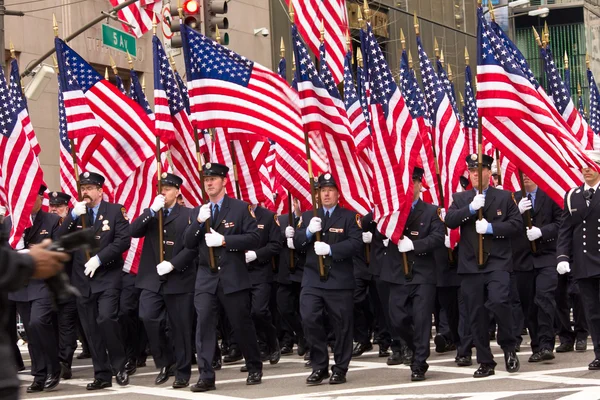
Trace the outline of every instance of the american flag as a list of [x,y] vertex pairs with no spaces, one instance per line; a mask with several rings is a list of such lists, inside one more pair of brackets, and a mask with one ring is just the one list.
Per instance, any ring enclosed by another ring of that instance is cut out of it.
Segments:
[[[123,24],[123,29],[139,38],[145,33],[152,29],[153,18],[154,14],[160,15],[162,6],[162,1],[158,0],[140,0],[118,11],[117,16],[118,14],[119,19],[126,21],[134,27],[132,28]],[[110,0],[111,5],[115,7],[125,2],[125,0]]]
[[588,67],[587,72],[587,76],[589,84],[590,92],[590,99],[589,118],[590,126],[592,130],[596,136],[600,134],[600,94],[592,71]]
[[577,171],[584,167],[598,169],[597,165],[586,156],[572,134],[555,116],[556,110],[552,110],[526,74],[512,52],[507,50],[501,40],[486,22],[481,8],[478,8],[478,81],[477,104],[480,115],[484,118],[482,127],[484,135],[507,157],[522,171],[532,178],[557,204],[561,205],[566,190],[581,183],[581,174]]
[[14,102],[13,106],[18,109],[18,114],[24,129],[29,140],[32,148],[37,157],[40,155],[41,149],[34,131],[28,112],[27,101],[22,91],[20,74],[17,60],[13,58],[11,61],[10,86],[10,95]]
[[12,220],[9,242],[11,246],[15,247],[23,236],[24,230],[32,226],[31,213],[43,180],[43,173],[37,157],[28,138],[19,116],[21,109],[15,103],[20,101],[10,96],[4,73],[0,67],[0,112],[2,116],[0,123],[0,152],[3,156],[0,165],[0,186],[3,190],[6,198],[7,208]]
[[426,115],[426,107],[423,93],[419,86],[414,71],[409,67],[407,51],[402,52],[400,67],[400,87],[412,117],[417,122],[423,145],[420,150],[420,156],[424,172],[425,185],[427,189],[423,194],[423,198],[426,202],[437,205],[441,204],[439,193],[438,178],[436,173],[435,160],[431,138],[431,127]]
[[117,88],[124,94],[126,95],[127,93],[123,82],[118,73],[115,73],[115,80]]
[[544,61],[544,65],[549,88],[555,107],[571,129],[574,134],[576,139],[584,149],[591,149],[593,144],[593,133],[586,122],[578,111],[574,103],[570,94],[570,74],[568,68],[565,68],[565,80],[568,84],[561,79],[555,64],[550,47],[546,48],[540,48],[540,53]]
[[175,70],[174,73],[175,78],[179,88],[182,99],[183,102],[187,113],[190,114],[190,106],[188,92],[186,85],[178,71]]
[[[369,104],[370,98],[370,94],[368,88],[368,84],[365,73],[364,68],[360,66],[357,66],[357,74],[356,78],[357,86],[357,91],[359,96],[360,102],[366,122],[369,128],[371,127],[370,120]],[[362,37],[361,40],[362,43]]]
[[588,117],[585,110],[583,98],[580,91],[578,98],[578,109],[579,113],[583,116],[584,119],[588,120]]
[[76,181],[71,150],[71,144],[68,136],[67,121],[62,86],[59,78],[58,91],[59,129],[60,152],[59,161],[59,170],[61,187],[61,191],[71,196],[71,206],[78,198],[77,183]]
[[130,78],[131,80],[129,97],[141,106],[145,111],[148,116],[152,119],[154,118],[153,111],[145,95],[144,90],[139,80],[137,72],[133,68],[130,71]]
[[464,115],[463,119],[465,132],[467,136],[469,153],[473,154],[477,153],[478,121],[477,107],[474,93],[472,85],[473,80],[471,68],[468,64],[465,68],[465,78],[464,101],[463,111]]
[[238,198],[237,194],[235,176],[235,170],[233,167],[233,161],[231,153],[231,142],[226,129],[222,128],[214,128],[214,134],[212,142],[211,162],[226,165],[229,167],[228,176],[227,175],[228,181],[225,186],[226,194],[231,197]]
[[[368,75],[370,94],[371,130],[373,139],[373,166],[375,179],[373,185],[374,218],[377,222],[378,230],[397,244],[402,237],[405,224],[411,207],[413,194],[412,172],[419,157],[419,150],[422,145],[418,130],[412,128],[413,122],[405,103],[394,80],[381,49],[374,36],[371,25],[367,24],[367,32],[361,31],[362,38],[365,45],[365,69]],[[399,152],[397,146],[401,147]]]
[[451,105],[457,117],[460,122],[460,112],[459,114],[456,98],[454,84],[450,80],[441,60],[442,59],[437,58],[436,64],[438,75],[441,83],[445,90]]
[[77,151],[82,163],[82,169],[101,173],[106,179],[106,188],[109,193],[129,177],[147,159],[154,156],[155,139],[153,129],[153,123],[141,107],[136,103],[122,94],[116,87],[104,79],[78,54],[60,39],[56,37],[55,42],[59,68],[65,105],[69,137],[79,137],[91,133],[94,140],[77,140]]
[[321,30],[321,26],[323,26],[324,38],[325,43],[329,51],[329,56],[327,62],[336,85],[343,81],[343,74],[344,58],[347,52],[346,37],[346,33],[348,29],[348,21],[346,4],[346,0],[287,0],[288,5],[292,1],[295,14],[295,23],[301,35],[305,40],[308,46],[315,55],[319,53]]
[[444,200],[442,207],[448,209],[452,201],[452,194],[461,191],[460,178],[464,173],[466,169],[465,159],[468,153],[466,138],[461,128],[461,124],[455,113],[445,89],[437,76],[427,55],[424,50],[420,36],[416,36],[419,55],[419,62],[425,95],[430,112],[437,157]]

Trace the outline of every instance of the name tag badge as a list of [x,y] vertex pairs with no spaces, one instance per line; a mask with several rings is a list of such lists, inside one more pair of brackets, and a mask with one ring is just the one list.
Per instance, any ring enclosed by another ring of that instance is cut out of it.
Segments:
[[166,241],[165,244],[169,246],[173,246],[174,244],[174,242],[172,241]]
[[342,228],[331,228],[330,227],[329,232],[336,233],[343,233],[344,231],[344,229]]
[[579,211],[575,208],[572,208],[571,211],[572,212],[574,212]]
[[412,236],[418,236],[419,232],[417,231],[411,231],[410,234]]
[[44,229],[38,234],[43,235],[47,235],[48,233],[48,231]]
[[259,224],[257,225],[258,229],[264,229],[264,224]]
[[230,228],[235,226],[236,225],[232,222],[228,222],[230,223],[225,223],[224,226],[226,228]]
[[96,240],[100,240],[101,237],[99,236],[95,236],[95,237]]
[[497,215],[500,216],[502,215],[502,210],[498,209],[497,211]]

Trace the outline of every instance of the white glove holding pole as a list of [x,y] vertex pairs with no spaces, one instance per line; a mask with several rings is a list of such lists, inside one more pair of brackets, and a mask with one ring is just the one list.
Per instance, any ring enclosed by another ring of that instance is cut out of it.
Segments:
[[519,201],[518,206],[518,207],[520,214],[524,214],[527,211],[532,209],[532,202],[527,198],[523,198]]
[[290,249],[295,250],[295,247],[293,242],[293,238],[287,238],[287,247]]
[[557,272],[561,275],[563,275],[571,271],[570,268],[569,263],[565,261],[562,261],[557,264]]
[[445,239],[444,241],[445,247],[448,247],[446,248],[451,249],[451,244],[450,239],[448,235],[445,235]]
[[217,232],[212,228],[211,229],[211,233],[209,233],[205,234],[205,241],[208,247],[221,247],[223,243],[224,237],[224,236]]
[[399,252],[404,253],[414,250],[414,245],[411,239],[406,236],[404,236],[398,244],[398,248]]
[[294,227],[290,226],[289,226],[285,228],[285,237],[288,238],[293,238],[295,234],[295,230]]
[[372,238],[373,236],[372,232],[363,232],[362,235],[362,239],[364,243],[369,244],[372,242]]
[[87,209],[85,200],[80,202],[76,202],[72,211],[75,216],[78,217],[87,213]]
[[85,264],[85,268],[84,273],[85,275],[90,277],[91,279],[94,275],[95,271],[99,268],[100,264],[100,260],[99,260],[98,256],[94,256]]
[[157,273],[161,276],[165,275],[169,273],[174,270],[174,266],[168,261],[163,261],[157,265]]
[[245,254],[245,259],[247,264],[253,261],[257,260],[257,256],[255,251],[247,251]]
[[319,256],[328,256],[330,252],[330,245],[324,242],[315,241],[314,245],[315,253]]
[[211,217],[211,204],[209,203],[201,206],[197,219],[198,223],[203,223]]
[[534,241],[542,237],[542,233],[539,227],[532,226],[532,228],[527,228],[527,232],[526,233],[529,240],[530,241]]
[[475,212],[485,206],[485,195],[483,194],[477,194],[474,198],[470,204],[471,210],[472,208]]
[[321,218],[317,217],[313,217],[310,221],[308,228],[309,232],[313,233],[320,232],[322,229],[322,222]]
[[487,220],[486,219],[476,220],[476,232],[479,234],[486,234],[489,224]]
[[156,196],[150,208],[154,213],[156,213],[164,207],[165,203],[165,197],[161,194]]

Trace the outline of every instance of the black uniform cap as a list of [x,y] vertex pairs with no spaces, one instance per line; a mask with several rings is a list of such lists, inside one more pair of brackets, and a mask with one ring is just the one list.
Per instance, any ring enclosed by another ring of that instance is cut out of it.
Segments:
[[[466,161],[469,169],[476,168],[478,167],[478,155],[476,154],[471,154],[466,157]],[[482,166],[485,168],[491,169],[494,160],[493,157],[483,154],[482,157]]]
[[69,202],[71,198],[71,196],[65,193],[61,192],[52,192],[49,196],[49,204],[52,205],[68,205]]
[[338,188],[335,180],[331,174],[330,173],[326,173],[319,176],[318,181],[318,186],[319,188],[328,187],[333,187]]
[[176,175],[169,173],[163,172],[161,176],[161,185],[167,186],[171,186],[176,188],[179,189],[183,182],[182,178]]
[[47,187],[46,186],[42,184],[42,186],[41,184],[38,192],[38,195],[43,196],[45,192],[47,189]]
[[419,167],[414,167],[412,175],[412,180],[416,180],[421,181],[423,177],[424,173],[424,169]]
[[229,168],[225,165],[217,163],[205,163],[203,167],[203,175],[206,176],[214,176],[227,177],[228,171],[229,173]]
[[80,185],[95,185],[101,187],[103,186],[105,179],[103,176],[97,173],[91,172],[85,172],[81,174],[80,174],[79,178],[80,182]]

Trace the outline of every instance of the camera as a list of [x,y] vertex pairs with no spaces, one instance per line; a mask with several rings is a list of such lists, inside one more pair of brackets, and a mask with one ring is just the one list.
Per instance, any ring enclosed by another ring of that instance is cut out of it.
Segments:
[[254,35],[256,36],[259,34],[264,37],[268,37],[269,33],[270,33],[268,28],[264,27],[262,28],[260,28],[254,29]]

